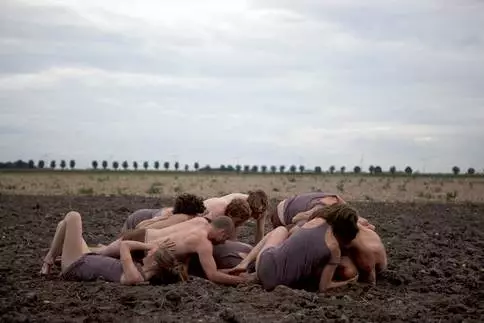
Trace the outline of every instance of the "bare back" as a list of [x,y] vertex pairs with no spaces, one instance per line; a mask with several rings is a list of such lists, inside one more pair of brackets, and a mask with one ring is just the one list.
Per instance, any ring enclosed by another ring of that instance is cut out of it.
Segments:
[[355,259],[357,267],[365,267],[367,264],[367,255],[371,255],[371,259],[373,259],[375,263],[370,265],[374,265],[377,270],[382,270],[386,268],[387,264],[387,256],[385,248],[378,234],[374,231],[362,225],[358,225],[359,229],[357,236],[352,244],[355,252]]
[[225,215],[225,211],[228,205],[235,199],[242,199],[247,200],[248,196],[247,194],[239,193],[232,193],[227,195],[219,197],[215,197],[204,200],[204,204],[209,213],[206,215],[212,219],[217,216]]

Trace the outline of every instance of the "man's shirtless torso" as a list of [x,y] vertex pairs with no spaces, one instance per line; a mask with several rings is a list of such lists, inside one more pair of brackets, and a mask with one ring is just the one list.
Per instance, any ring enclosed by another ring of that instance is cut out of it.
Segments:
[[234,199],[242,199],[247,200],[249,194],[237,193],[232,193],[227,195],[219,197],[215,197],[207,199],[203,202],[208,212],[206,216],[212,219],[217,216],[224,215],[227,207]]

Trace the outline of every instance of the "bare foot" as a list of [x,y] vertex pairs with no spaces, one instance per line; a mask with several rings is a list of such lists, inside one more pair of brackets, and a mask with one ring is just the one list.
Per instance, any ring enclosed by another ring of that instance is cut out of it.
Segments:
[[51,268],[53,264],[51,260],[44,260],[42,267],[40,271],[40,275],[49,275],[51,271]]

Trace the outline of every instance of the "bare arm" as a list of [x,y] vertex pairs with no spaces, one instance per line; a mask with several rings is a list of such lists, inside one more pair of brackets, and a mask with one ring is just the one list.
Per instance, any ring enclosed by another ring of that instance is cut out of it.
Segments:
[[320,279],[319,286],[319,291],[324,292],[330,289],[344,286],[351,282],[358,280],[358,275],[348,280],[339,282],[333,280],[334,273],[337,267],[340,262],[341,254],[340,247],[336,246],[331,249],[331,258],[327,265],[324,268]]
[[134,285],[140,283],[144,281],[143,277],[136,267],[132,259],[131,255],[131,251],[138,250],[148,250],[150,246],[142,242],[134,241],[122,241],[120,245],[120,259],[122,264],[123,272],[121,279],[121,284],[126,285]]
[[310,217],[315,211],[324,207],[324,205],[318,204],[311,209],[303,212],[299,212],[292,220],[292,223],[297,223],[297,222],[305,220],[305,221],[309,220]]
[[207,241],[199,245],[197,251],[201,265],[206,275],[207,279],[215,283],[231,285],[236,285],[245,282],[246,280],[245,278],[237,276],[229,275],[217,270],[216,262],[213,257],[213,247],[211,243]]
[[264,236],[265,226],[266,219],[268,212],[265,212],[264,215],[257,219],[256,225],[255,244],[256,244],[261,241]]
[[182,222],[186,221],[191,218],[190,217],[184,214],[177,214],[165,219],[161,219],[153,223],[146,226],[147,229],[163,229]]

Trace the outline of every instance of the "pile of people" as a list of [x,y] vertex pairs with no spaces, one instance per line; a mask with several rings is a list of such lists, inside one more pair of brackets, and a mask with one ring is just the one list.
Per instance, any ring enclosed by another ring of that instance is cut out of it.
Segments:
[[[284,199],[275,208],[269,209],[268,195],[260,189],[246,194],[236,193],[204,200],[194,194],[182,194],[177,197],[173,207],[139,210],[128,216],[117,239],[109,244],[89,248],[82,236],[82,219],[78,212],[70,212],[59,222],[49,250],[43,261],[41,275],[50,274],[53,265],[60,262],[62,278],[67,280],[90,281],[99,279],[129,285],[135,285],[144,283],[161,284],[187,280],[190,275],[200,276],[219,284],[234,285],[250,282],[260,283],[267,292],[280,285],[296,288],[324,291],[358,281],[375,284],[378,274],[387,267],[387,256],[384,246],[373,225],[338,195],[320,192],[303,193]],[[238,228],[251,219],[255,220],[255,247],[237,240]],[[271,222],[273,230],[264,235],[266,222]]]

